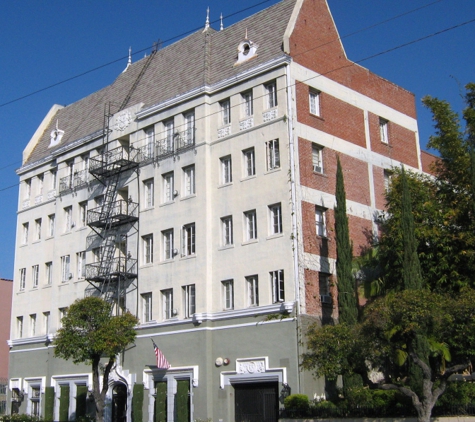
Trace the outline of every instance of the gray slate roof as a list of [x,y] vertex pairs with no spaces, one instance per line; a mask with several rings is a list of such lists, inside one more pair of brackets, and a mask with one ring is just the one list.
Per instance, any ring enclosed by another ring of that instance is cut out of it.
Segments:
[[[150,64],[127,103],[127,107],[144,102],[144,108],[160,103],[205,85],[213,85],[280,56],[285,56],[282,48],[283,36],[292,13],[296,0],[284,0],[221,31],[216,31],[210,28],[207,33],[200,30],[156,52],[151,59]],[[148,58],[144,58],[133,64],[110,85],[58,111],[34,148],[24,165],[43,159],[56,150],[102,129],[104,116],[104,105],[110,102],[122,104]],[[247,29],[248,38],[259,45],[257,57],[234,67],[237,57],[237,46],[245,37]],[[66,131],[59,146],[49,149],[51,132],[54,128],[59,119],[59,129]]]

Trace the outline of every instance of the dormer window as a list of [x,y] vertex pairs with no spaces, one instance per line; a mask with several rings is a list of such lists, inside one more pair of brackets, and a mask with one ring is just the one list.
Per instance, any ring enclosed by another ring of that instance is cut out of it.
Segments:
[[238,58],[235,64],[236,65],[240,64],[254,57],[257,57],[257,52],[258,44],[255,43],[247,39],[247,36],[246,39],[239,44],[238,47]]
[[64,131],[59,129],[58,124],[58,122],[56,122],[56,128],[54,129],[53,130],[50,135],[50,143],[49,147],[53,147],[59,145],[64,134]]

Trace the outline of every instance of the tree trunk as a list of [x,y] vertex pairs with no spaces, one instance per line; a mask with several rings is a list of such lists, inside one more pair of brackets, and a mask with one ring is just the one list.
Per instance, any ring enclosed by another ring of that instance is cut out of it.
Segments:
[[95,406],[96,413],[95,418],[96,422],[103,422],[104,418],[104,407],[105,403],[100,390],[99,374],[99,370],[100,356],[98,356],[93,358],[92,362],[93,384],[93,394]]

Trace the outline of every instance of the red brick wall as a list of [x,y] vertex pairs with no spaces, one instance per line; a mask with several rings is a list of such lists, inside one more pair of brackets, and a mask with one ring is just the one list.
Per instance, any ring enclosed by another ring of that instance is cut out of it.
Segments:
[[351,215],[348,215],[350,238],[353,243],[353,256],[358,256],[362,254],[368,247],[371,243],[373,235],[372,230],[372,221]]
[[370,134],[371,150],[375,152],[414,167],[418,169],[417,143],[415,133],[392,122],[388,122],[388,135],[389,143],[387,144],[381,142],[380,131],[380,117],[369,112],[369,122]]
[[329,315],[330,313],[333,318],[338,318],[337,293],[337,287],[332,276],[330,280],[330,292],[333,301],[332,304],[323,304],[321,303],[319,287],[319,272],[308,269],[304,269],[305,285],[305,296],[306,314],[322,317],[323,315],[323,309],[324,307]]
[[370,72],[366,69],[348,60],[342,45],[331,15],[325,0],[304,0],[293,31],[290,37],[290,54],[294,61],[327,77],[390,107],[416,119],[414,95],[398,86]]
[[13,284],[12,280],[0,279],[0,322],[0,378],[8,378],[9,347],[6,341],[10,339],[10,324],[12,300]]
[[434,172],[432,167],[434,164],[438,159],[439,158],[425,151],[421,151],[422,170],[427,173],[434,174]]
[[333,209],[328,209],[325,213],[325,218],[327,230],[327,237],[321,237],[316,235],[315,216],[315,204],[303,201],[302,202],[302,226],[304,252],[336,259],[336,251],[334,239],[334,213]]
[[362,110],[349,104],[339,100],[327,93],[323,92],[319,95],[320,103],[320,113],[321,117],[313,115],[309,112],[309,86],[303,83],[296,83],[297,111],[297,118],[299,122],[365,148],[366,146],[364,124],[364,114]]
[[374,184],[376,208],[381,210],[385,208],[385,197],[384,174],[384,169],[380,167],[373,166],[373,174]]

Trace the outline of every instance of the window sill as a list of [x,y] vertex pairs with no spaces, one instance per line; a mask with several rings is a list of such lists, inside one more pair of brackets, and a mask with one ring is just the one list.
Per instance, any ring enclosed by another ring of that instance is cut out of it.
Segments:
[[174,259],[172,258],[170,259],[165,259],[159,262],[159,265],[163,265],[173,263],[174,261]]
[[310,116],[311,116],[319,120],[324,121],[326,120],[320,115],[319,115],[309,112]]
[[47,241],[55,238],[53,237],[55,236],[49,236],[45,238],[45,241]]
[[153,262],[149,263],[143,264],[139,267],[142,269],[143,268],[148,268],[153,267]]
[[313,174],[318,176],[321,177],[328,178],[328,175],[325,173],[314,171],[313,170]]
[[73,284],[77,284],[80,283],[85,282],[85,278],[79,278],[73,282],[75,283]]
[[232,249],[234,248],[234,244],[229,244],[231,245],[225,245],[218,248],[218,250],[225,250]]
[[243,246],[251,244],[255,244],[259,242],[258,239],[251,239],[241,243],[242,247]]
[[184,255],[180,257],[180,261],[181,260],[193,259],[197,257],[196,256],[195,254],[191,254],[189,255]]
[[283,237],[283,233],[275,233],[277,234],[272,234],[267,237],[267,238],[265,239],[270,240]]
[[154,209],[154,206],[150,206],[152,207],[146,207],[140,210],[140,212],[144,212],[149,211]]
[[185,196],[179,199],[181,200],[179,201],[183,201],[191,199],[196,197],[196,194],[191,194],[186,196]]
[[282,167],[280,166],[272,169],[268,169],[264,174],[266,174],[264,175],[271,174],[281,171]]
[[69,285],[69,281],[61,281],[61,284],[60,282],[59,287],[65,286]]
[[33,241],[32,244],[36,244],[41,242],[41,239],[37,239]]
[[53,287],[52,286],[52,284],[48,284],[42,287],[42,289],[45,289]]
[[161,204],[160,203],[160,207],[163,207],[168,206],[172,204],[174,204],[174,200],[170,201],[164,202]]
[[233,183],[232,182],[228,182],[230,183],[220,184],[218,187],[218,189],[223,188],[230,186],[232,186]]
[[253,175],[246,176],[240,180],[241,182],[251,180],[256,178],[256,175],[255,174]]
[[75,231],[82,231],[87,229],[87,226],[82,226],[76,229],[78,230]]
[[380,144],[381,144],[387,147],[392,148],[394,147],[388,142],[385,142],[381,140],[380,139]]

